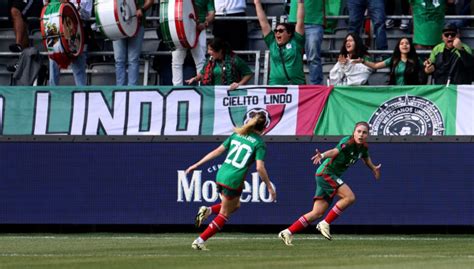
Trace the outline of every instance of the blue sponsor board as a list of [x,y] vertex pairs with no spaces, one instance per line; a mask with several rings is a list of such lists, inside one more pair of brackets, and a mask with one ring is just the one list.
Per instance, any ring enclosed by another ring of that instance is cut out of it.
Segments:
[[[186,178],[183,170],[220,144],[207,142],[191,143],[187,142],[149,143],[92,143],[11,142],[0,144],[0,224],[191,224],[199,205],[210,205],[219,201],[214,182],[215,176],[224,157],[209,162]],[[382,178],[378,182],[360,160],[343,175],[343,179],[356,194],[356,202],[334,224],[365,225],[474,225],[474,162],[471,155],[474,150],[474,144],[466,143],[372,143],[369,151],[375,164],[382,163]],[[230,224],[289,224],[311,209],[315,185],[314,176],[315,168],[310,159],[316,147],[321,150],[331,149],[336,143],[298,143],[274,142],[268,144],[266,167],[278,193],[277,203],[270,202],[265,186],[252,169],[249,173],[242,198],[242,205],[238,212],[231,217]]]

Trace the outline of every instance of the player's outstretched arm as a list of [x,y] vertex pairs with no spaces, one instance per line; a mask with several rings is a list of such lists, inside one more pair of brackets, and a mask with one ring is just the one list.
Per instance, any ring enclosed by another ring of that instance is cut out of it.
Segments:
[[367,157],[362,159],[369,169],[371,169],[374,174],[375,179],[379,180],[381,173],[380,174],[381,164],[375,165],[374,166],[373,162],[372,162],[370,157]]
[[205,155],[201,160],[187,168],[185,171],[186,174],[190,173],[204,163],[217,157],[226,151],[225,147],[221,145],[219,147]]
[[272,202],[276,200],[276,192],[273,187],[270,180],[266,169],[264,163],[265,162],[261,160],[257,160],[256,163],[256,168],[258,173],[260,177],[266,185],[269,192],[272,198]]
[[331,158],[335,157],[339,154],[339,150],[337,148],[333,148],[333,149],[327,151],[323,153],[319,152],[319,150],[318,149],[314,150],[316,151],[314,156],[310,159],[312,160],[314,165],[320,164],[325,158]]

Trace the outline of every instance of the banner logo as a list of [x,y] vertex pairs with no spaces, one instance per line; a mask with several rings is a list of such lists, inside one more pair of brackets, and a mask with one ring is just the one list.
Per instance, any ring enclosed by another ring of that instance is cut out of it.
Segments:
[[419,96],[412,96],[406,95],[393,98],[380,105],[371,117],[369,121],[371,135],[398,136],[408,135],[419,136],[437,136],[444,135],[445,130],[443,118],[439,109],[434,103],[427,99]]

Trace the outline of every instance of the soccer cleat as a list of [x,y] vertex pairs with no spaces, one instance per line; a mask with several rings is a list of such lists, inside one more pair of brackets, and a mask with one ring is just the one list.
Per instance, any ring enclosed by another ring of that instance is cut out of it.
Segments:
[[196,250],[208,251],[210,249],[207,249],[204,243],[200,243],[196,240],[192,243],[191,247]]
[[293,236],[289,231],[285,229],[286,230],[281,231],[278,235],[278,236],[285,244],[285,245],[289,246],[293,246],[292,242]]
[[198,211],[195,218],[195,225],[196,227],[200,227],[204,220],[205,220],[211,215],[211,211],[205,206],[201,206]]
[[321,233],[326,239],[331,240],[332,238],[330,234],[330,226],[327,222],[323,221],[322,221],[317,224],[316,229],[321,232]]

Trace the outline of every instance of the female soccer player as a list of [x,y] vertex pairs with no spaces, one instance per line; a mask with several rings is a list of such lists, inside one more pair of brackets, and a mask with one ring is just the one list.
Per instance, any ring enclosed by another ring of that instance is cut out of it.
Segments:
[[228,153],[224,162],[217,173],[216,180],[221,197],[222,203],[209,207],[202,206],[199,210],[195,220],[198,228],[203,221],[213,213],[218,214],[203,233],[192,243],[192,248],[198,250],[207,250],[204,242],[222,229],[230,216],[234,212],[240,207],[240,197],[244,183],[246,173],[251,164],[256,160],[256,168],[260,177],[265,183],[273,201],[276,199],[276,193],[272,185],[265,168],[264,161],[266,150],[265,144],[261,137],[267,124],[267,120],[263,113],[256,113],[242,127],[236,128],[234,133],[228,138],[218,147],[209,153],[196,163],[185,170],[186,174],[190,173],[204,163],[215,158],[228,150]]
[[316,150],[316,154],[311,158],[314,164],[317,164],[324,160],[317,170],[316,175],[317,186],[314,198],[313,210],[302,216],[289,227],[282,231],[278,235],[286,245],[291,246],[292,244],[293,234],[302,230],[315,220],[321,217],[332,203],[333,199],[336,195],[340,198],[335,205],[329,212],[324,220],[318,223],[316,227],[326,239],[331,240],[330,230],[329,225],[348,207],[355,202],[355,196],[351,189],[340,177],[347,169],[351,165],[355,163],[358,159],[362,159],[367,166],[372,170],[376,179],[380,179],[380,170],[381,164],[374,166],[368,153],[368,146],[366,140],[369,133],[369,125],[365,122],[358,122],[354,127],[353,135],[342,138],[336,147],[323,153]]

